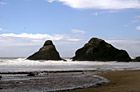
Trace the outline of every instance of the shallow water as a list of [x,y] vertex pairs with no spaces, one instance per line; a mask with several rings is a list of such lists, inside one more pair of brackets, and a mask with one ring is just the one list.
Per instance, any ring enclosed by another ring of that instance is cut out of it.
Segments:
[[24,74],[2,74],[3,77],[1,81],[0,82],[0,92],[53,92],[65,90],[68,90],[80,88],[85,88],[94,86],[103,84],[109,82],[108,80],[102,77],[94,75],[91,73],[85,72],[84,74],[80,72],[79,73],[75,72],[70,72],[72,73],[53,73],[45,74],[41,76],[28,76]]
[[0,61],[0,72],[7,71],[39,71],[56,70],[81,70],[96,69],[94,70],[99,69],[114,69],[131,68],[140,68],[140,62],[118,62],[114,61],[110,62],[88,61],[73,61],[69,59],[67,59],[67,61],[39,61],[27,60],[24,58],[1,58]]

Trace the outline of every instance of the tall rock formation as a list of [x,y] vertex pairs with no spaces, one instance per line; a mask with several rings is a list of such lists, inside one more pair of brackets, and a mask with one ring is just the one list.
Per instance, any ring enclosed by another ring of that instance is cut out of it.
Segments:
[[27,58],[27,59],[32,60],[62,60],[60,57],[60,56],[56,49],[51,40],[47,40],[42,48],[40,48],[40,50]]
[[83,48],[77,50],[76,53],[76,55],[72,58],[73,60],[86,61],[123,61],[127,62],[132,60],[131,59],[128,54],[125,50],[119,50],[106,42],[104,40],[96,38],[92,38],[89,42],[84,45],[84,47],[81,47]]

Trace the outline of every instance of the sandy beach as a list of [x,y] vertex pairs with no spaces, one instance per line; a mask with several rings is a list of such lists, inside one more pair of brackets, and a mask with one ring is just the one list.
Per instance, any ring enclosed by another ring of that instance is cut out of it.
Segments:
[[140,0],[0,0],[0,92],[140,92]]
[[110,79],[110,82],[106,84],[95,87],[87,88],[83,89],[79,89],[68,91],[61,91],[64,92],[140,92],[140,72],[139,70],[135,70],[133,71],[124,71],[112,72],[99,74],[99,76],[101,76],[107,78],[109,81]]
[[[79,90],[85,92],[93,91],[94,92],[102,92],[102,90],[107,90],[104,92],[119,92],[118,89],[119,85],[117,82],[119,81],[125,84],[122,84],[127,88],[129,82],[134,84],[130,85],[133,86],[139,79],[139,71],[133,71],[136,70],[140,70],[139,65],[140,67],[140,62],[128,62],[130,63],[122,62],[96,62],[82,61],[84,62],[78,61],[74,61],[74,62],[69,59],[68,59],[67,63],[66,61],[46,61],[42,62],[38,61],[33,61],[27,60],[23,58],[18,58],[16,59],[2,59],[0,60],[4,62],[1,62],[0,67],[0,76],[3,76],[2,77],[0,81],[0,92],[40,92],[57,91],[72,90],[69,92],[79,92]],[[30,72],[37,73],[35,76],[27,76]],[[131,80],[128,78],[126,78],[129,77],[133,79],[135,78],[136,80]],[[120,76],[123,78],[125,78],[120,80]],[[120,91],[121,92],[123,91],[119,87]],[[124,81],[124,79],[127,79],[129,80]],[[100,86],[98,86],[102,84],[104,85]],[[116,85],[115,86],[116,82],[118,85]],[[117,91],[115,91],[115,87]],[[135,74],[132,73],[135,72]],[[118,79],[117,80],[117,81],[114,80]],[[137,85],[134,86],[137,87]],[[113,91],[109,91],[112,90],[114,90]],[[113,83],[111,82],[114,81]]]
[[140,70],[129,70],[125,69],[127,70],[114,70],[116,71],[107,70],[85,71],[60,71],[44,72],[40,73],[35,76],[27,76],[29,72],[19,72],[12,74],[14,73],[5,73],[5,72],[0,74],[3,78],[0,81],[0,92],[54,92],[58,91],[63,92],[103,92],[140,92],[140,88],[139,90],[140,84]]

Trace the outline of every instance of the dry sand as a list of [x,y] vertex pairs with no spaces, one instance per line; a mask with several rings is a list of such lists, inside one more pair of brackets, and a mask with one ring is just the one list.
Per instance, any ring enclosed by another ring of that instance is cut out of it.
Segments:
[[68,91],[61,91],[64,92],[140,92],[140,72],[139,70],[135,71],[137,70],[133,71],[124,71],[114,72],[99,74],[99,75],[104,77],[108,79],[109,81],[110,79],[110,82],[106,84],[95,87],[87,88],[83,89],[79,89]]

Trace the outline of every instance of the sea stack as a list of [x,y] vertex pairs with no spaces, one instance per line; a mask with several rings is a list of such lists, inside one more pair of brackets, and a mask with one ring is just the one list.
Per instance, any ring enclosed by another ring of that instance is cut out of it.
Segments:
[[62,60],[60,57],[60,56],[53,43],[51,40],[47,40],[44,44],[42,48],[40,48],[40,50],[27,58],[27,59],[32,60]]
[[127,62],[131,61],[131,59],[128,54],[125,50],[120,50],[114,47],[110,44],[101,39],[96,38],[92,38],[89,42],[84,45],[85,46],[77,50],[75,54],[77,54],[72,58],[75,62],[75,60],[82,61],[120,61]]
[[134,59],[133,60],[133,61],[138,62],[140,62],[140,56],[139,56]]

